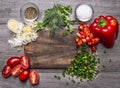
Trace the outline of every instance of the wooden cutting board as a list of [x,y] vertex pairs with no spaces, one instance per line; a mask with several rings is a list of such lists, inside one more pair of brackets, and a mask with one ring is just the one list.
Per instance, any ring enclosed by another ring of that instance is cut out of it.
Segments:
[[74,41],[75,33],[68,35],[69,36],[63,37],[61,35],[62,31],[61,30],[56,32],[56,34],[52,39],[49,35],[50,32],[47,30],[41,30],[39,34],[39,39],[38,37],[37,41],[31,43],[25,46],[24,47],[25,54],[29,56],[30,60],[31,68],[66,68],[70,66],[72,60],[74,59],[76,51],[75,43]]

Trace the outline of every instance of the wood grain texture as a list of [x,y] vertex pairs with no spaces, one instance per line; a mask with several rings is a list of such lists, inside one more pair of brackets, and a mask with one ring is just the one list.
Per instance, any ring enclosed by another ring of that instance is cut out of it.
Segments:
[[[76,5],[84,3],[87,4],[91,4],[94,8],[94,18],[99,15],[112,15],[117,18],[120,23],[120,0],[43,0],[45,1],[41,0],[0,0],[0,73],[2,69],[2,67],[6,64],[6,60],[11,56],[16,55],[20,56],[24,54],[23,47],[19,48],[15,48],[7,43],[7,40],[12,37],[12,36],[6,25],[7,20],[10,18],[14,18],[20,20],[21,20],[19,11],[22,5],[27,2],[32,2],[36,4],[39,7],[41,15],[40,16],[39,21],[43,15],[44,12],[42,12],[48,8],[52,7],[54,3],[60,3],[64,5],[71,5],[73,8],[73,13],[72,17],[74,18],[74,12]],[[106,49],[108,53],[104,54],[103,52],[105,48],[100,44],[99,44],[97,53],[99,54],[98,57],[100,57],[101,63],[101,67],[100,69],[101,71],[98,78],[93,81],[89,83],[75,84],[73,85],[71,82],[69,86],[67,86],[66,87],[65,82],[69,81],[65,78],[65,79],[60,81],[55,79],[54,80],[54,75],[58,75],[61,74],[62,71],[57,69],[45,69],[47,70],[41,69],[40,68],[41,82],[39,85],[35,86],[31,86],[28,81],[25,83],[21,83],[17,78],[11,77],[8,79],[4,79],[0,74],[0,88],[42,88],[120,88],[120,36],[117,39],[114,47],[110,49]],[[20,53],[19,51],[18,53],[17,49],[21,49]],[[111,59],[111,62],[108,61]],[[119,34],[120,35],[120,31]],[[105,65],[105,69],[104,67]]]
[[[106,73],[100,73],[98,77],[98,78],[91,82],[84,82],[79,84],[75,83],[77,84],[73,84],[70,80],[68,80],[67,76],[66,78],[62,78],[61,76],[61,80],[58,80],[54,78],[54,75],[59,75],[59,76],[62,74],[58,73],[40,73],[41,78],[40,80],[40,84],[35,86],[32,86],[29,82],[29,81],[28,79],[26,83],[24,83],[20,82],[17,78],[11,77],[9,79],[5,79],[1,77],[1,74],[0,77],[0,88],[119,88],[120,86],[120,78],[119,80],[120,76],[120,72],[110,72]],[[70,83],[68,84],[70,85],[66,85],[66,82]],[[78,81],[77,79],[76,81]]]
[[62,0],[48,0],[50,1],[46,0],[42,1],[43,0],[26,0],[22,1],[24,0],[18,2],[18,0],[0,0],[0,23],[6,23],[9,18],[15,18],[19,20],[21,20],[20,15],[20,9],[22,6],[24,4],[28,2],[32,2],[36,4],[39,8],[40,12],[40,17],[39,21],[41,18],[42,16],[43,18],[44,11],[49,8],[53,6],[56,3],[60,3],[64,5],[71,5],[73,8],[73,14],[72,16],[74,19],[75,15],[74,17],[75,13],[74,15],[75,12],[74,12],[77,5],[79,4],[83,4],[83,3],[87,4],[91,4],[93,6],[94,10],[94,18],[99,15],[111,15],[115,16],[118,20],[120,20],[119,16],[120,16],[119,12],[120,13],[119,7],[120,8],[119,4],[120,2],[119,0],[93,0],[89,1],[89,0],[64,0],[66,1]]
[[39,37],[36,42],[34,42],[25,46],[25,54],[27,54],[29,56],[31,64],[31,68],[66,68],[70,66],[71,62],[74,58],[75,57],[76,49],[75,45],[74,40],[75,33],[71,35],[65,36],[67,37],[62,37],[61,34],[62,36],[62,32],[61,30],[57,31],[56,30],[56,34],[52,39],[50,36],[50,31],[48,30],[43,30],[39,33]]

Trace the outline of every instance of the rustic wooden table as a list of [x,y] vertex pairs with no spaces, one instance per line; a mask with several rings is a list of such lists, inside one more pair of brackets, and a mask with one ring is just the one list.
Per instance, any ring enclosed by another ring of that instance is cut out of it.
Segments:
[[[26,83],[21,83],[18,79],[18,78],[11,77],[8,79],[3,78],[0,73],[0,87],[1,88],[120,88],[120,46],[119,48],[120,42],[120,35],[117,40],[114,47],[110,49],[107,49],[107,53],[105,55],[103,52],[105,48],[100,44],[99,44],[97,53],[98,52],[101,62],[100,74],[98,76],[94,81],[90,82],[86,82],[79,84],[74,84],[65,78],[64,78],[60,80],[56,80],[54,77],[54,75],[60,75],[62,71],[61,69],[37,69],[39,70],[40,78],[40,84],[36,86],[31,86],[28,80]],[[91,4],[94,8],[94,17],[95,17],[102,14],[103,15],[112,15],[118,19],[120,22],[120,0],[0,0],[0,72],[5,64],[6,64],[6,60],[11,56],[15,55],[20,56],[24,54],[23,46],[22,48],[14,48],[14,47],[9,45],[7,41],[8,41],[8,39],[12,37],[12,36],[6,25],[7,20],[10,18],[14,18],[20,20],[20,9],[23,4],[29,2],[34,2],[39,8],[41,12],[42,15],[43,13],[43,11],[53,6],[55,2],[56,3],[60,3],[64,5],[71,5],[73,8],[73,13],[76,6],[77,5],[83,3],[87,4]],[[67,87],[66,82],[69,82],[69,84]],[[111,59],[111,63],[110,61]]]

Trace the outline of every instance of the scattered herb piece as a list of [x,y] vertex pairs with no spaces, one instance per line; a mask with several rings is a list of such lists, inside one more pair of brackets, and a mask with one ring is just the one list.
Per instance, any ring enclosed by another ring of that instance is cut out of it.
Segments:
[[65,77],[66,76],[63,70],[62,76]]
[[104,52],[106,55],[107,52],[105,48]]
[[69,80],[72,78],[68,77]]
[[58,78],[59,81],[61,79],[59,75]]
[[55,34],[55,30],[58,29],[62,29],[66,28],[66,30],[67,31],[63,32],[63,36],[67,35],[68,33],[72,33],[73,31],[72,23],[73,24],[74,23],[73,19],[72,21],[70,17],[69,17],[72,12],[72,7],[70,5],[66,6],[64,6],[60,4],[55,4],[52,8],[48,9],[45,11],[45,15],[42,21],[39,23],[37,28],[40,30],[42,30],[44,28],[48,28],[50,31],[50,35],[52,38]]
[[66,85],[69,85],[68,81],[67,83],[66,81]]
[[77,84],[80,84],[80,82],[77,82]]
[[56,74],[54,77],[57,79],[57,78]]
[[101,66],[104,68],[106,68],[106,66],[104,65]]
[[62,79],[59,77],[61,76],[55,76],[57,75],[53,76],[58,80]]
[[75,80],[72,79],[71,81],[75,84]]
[[99,67],[99,60],[96,59],[94,54],[89,53],[86,49],[85,47],[82,47],[81,51],[76,54],[78,55],[76,55],[74,60],[73,61],[72,60],[71,67],[66,69],[64,72],[65,74],[73,77],[78,77],[82,83],[83,79],[86,79],[90,81],[91,81],[95,78],[99,71],[98,69]]
[[110,62],[113,60],[109,59],[109,63]]
[[100,58],[98,58],[98,62],[100,65]]

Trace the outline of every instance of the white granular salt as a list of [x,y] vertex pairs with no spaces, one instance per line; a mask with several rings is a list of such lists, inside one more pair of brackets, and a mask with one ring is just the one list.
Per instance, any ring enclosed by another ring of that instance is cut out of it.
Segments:
[[79,5],[76,9],[76,15],[78,20],[86,22],[84,21],[88,21],[92,18],[93,14],[93,10],[91,6],[86,4],[83,4]]

